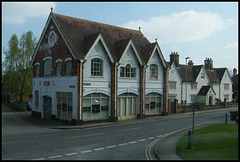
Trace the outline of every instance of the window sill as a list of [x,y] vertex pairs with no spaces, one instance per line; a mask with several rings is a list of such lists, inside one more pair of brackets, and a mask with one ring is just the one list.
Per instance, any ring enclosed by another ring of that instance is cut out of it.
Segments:
[[119,77],[119,79],[125,79],[136,80],[136,77],[131,78],[129,77]]
[[90,76],[90,78],[105,78],[102,76]]

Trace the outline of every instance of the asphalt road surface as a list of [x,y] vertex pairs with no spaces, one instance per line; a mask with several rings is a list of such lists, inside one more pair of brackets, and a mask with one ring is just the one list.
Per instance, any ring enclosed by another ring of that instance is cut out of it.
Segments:
[[[192,113],[187,113],[171,114],[167,116],[161,116],[149,117],[145,119],[136,119],[127,121],[119,122],[110,125],[81,129],[52,129],[47,126],[37,126],[23,120],[22,120],[24,116],[31,116],[30,112],[23,113],[13,112],[2,112],[2,160],[146,160],[145,149],[156,139],[164,135],[180,129],[192,126]],[[215,111],[195,112],[195,124],[212,123],[225,123],[225,112],[229,115],[229,111],[234,109],[219,109]]]

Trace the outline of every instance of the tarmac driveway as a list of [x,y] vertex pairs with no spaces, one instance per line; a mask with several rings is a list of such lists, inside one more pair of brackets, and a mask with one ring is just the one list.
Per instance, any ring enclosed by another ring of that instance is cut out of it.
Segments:
[[49,122],[51,121],[47,121],[40,119],[35,118],[31,116],[31,111],[23,112],[17,112],[6,106],[7,105],[2,104],[2,135],[9,135],[26,133],[41,132],[48,130],[49,132],[49,126],[54,125],[56,124]]

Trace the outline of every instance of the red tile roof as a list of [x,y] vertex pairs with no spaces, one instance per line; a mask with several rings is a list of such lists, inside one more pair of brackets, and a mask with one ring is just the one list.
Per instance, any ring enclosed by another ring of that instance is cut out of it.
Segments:
[[140,31],[136,30],[128,29],[116,26],[95,22],[78,18],[71,17],[58,14],[54,13],[51,13],[55,21],[65,38],[77,59],[83,59],[86,54],[100,33],[102,36],[111,54],[115,61],[119,61],[121,55],[131,38],[136,49],[143,59],[146,55],[141,52],[145,52],[141,48],[146,44],[151,44],[148,40]]

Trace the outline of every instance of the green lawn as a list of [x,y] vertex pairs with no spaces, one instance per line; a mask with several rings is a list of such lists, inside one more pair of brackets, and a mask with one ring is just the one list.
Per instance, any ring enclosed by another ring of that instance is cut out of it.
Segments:
[[192,133],[192,143],[191,145],[192,149],[187,149],[188,143],[188,133],[179,139],[176,150],[179,157],[180,157],[185,160],[238,160],[238,124],[216,124],[218,125],[214,125],[197,130],[196,129],[193,135]]

